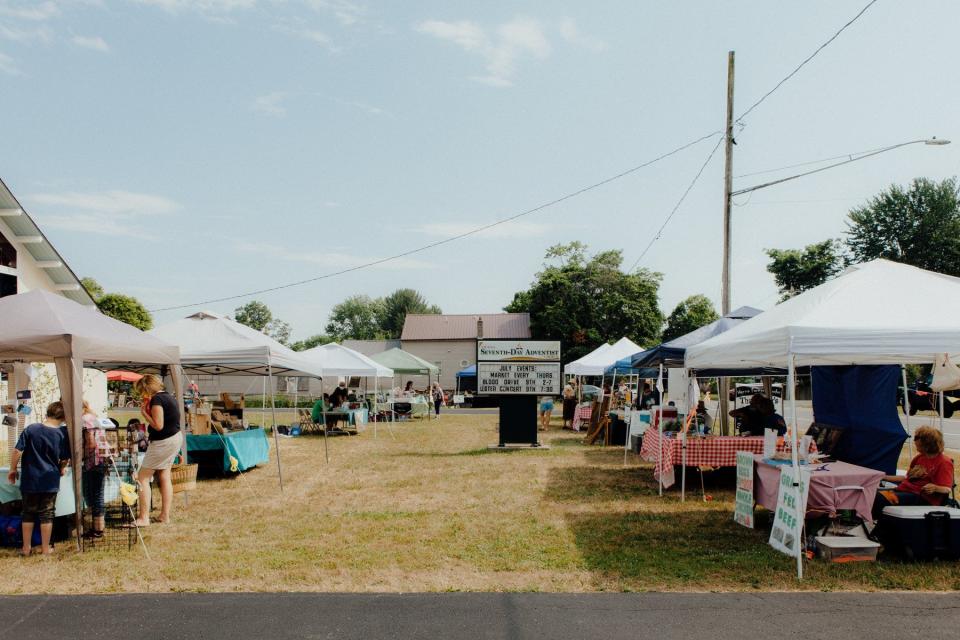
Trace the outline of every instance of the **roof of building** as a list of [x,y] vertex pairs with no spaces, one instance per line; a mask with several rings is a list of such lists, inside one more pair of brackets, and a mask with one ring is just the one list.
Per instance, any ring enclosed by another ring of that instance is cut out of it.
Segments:
[[78,278],[5,184],[0,179],[0,217],[13,234],[8,240],[16,245],[21,246],[44,271],[49,277],[57,291],[66,297],[81,304],[91,306],[95,303]]
[[531,337],[530,328],[530,317],[528,313],[502,313],[498,314],[407,314],[400,340],[471,340],[477,338],[477,320],[483,320],[483,337],[490,339],[527,339]]

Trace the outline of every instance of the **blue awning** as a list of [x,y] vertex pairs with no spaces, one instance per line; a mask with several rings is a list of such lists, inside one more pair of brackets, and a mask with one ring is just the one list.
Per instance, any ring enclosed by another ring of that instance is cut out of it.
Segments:
[[476,377],[477,373],[477,368],[475,364],[467,367],[461,370],[456,373],[456,377]]

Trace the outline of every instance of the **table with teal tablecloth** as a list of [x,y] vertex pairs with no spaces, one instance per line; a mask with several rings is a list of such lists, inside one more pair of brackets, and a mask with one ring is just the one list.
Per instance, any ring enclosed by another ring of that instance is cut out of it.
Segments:
[[244,471],[258,465],[269,462],[269,449],[268,442],[265,432],[262,428],[254,428],[249,430],[229,432],[224,434],[217,434],[199,435],[187,434],[188,461],[196,462],[190,454],[194,452],[219,450],[223,452],[223,469],[226,473],[231,471],[230,456],[236,458],[239,471]]

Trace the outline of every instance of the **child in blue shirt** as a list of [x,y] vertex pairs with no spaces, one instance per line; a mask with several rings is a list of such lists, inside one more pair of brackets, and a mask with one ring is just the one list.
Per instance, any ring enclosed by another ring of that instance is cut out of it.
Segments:
[[60,485],[60,477],[64,474],[70,455],[69,438],[64,424],[65,412],[61,402],[55,402],[48,405],[44,422],[29,425],[20,435],[13,453],[8,479],[11,484],[15,484],[18,476],[17,465],[22,462],[20,473],[20,488],[22,496],[22,524],[23,546],[21,552],[24,556],[30,555],[35,520],[39,521],[41,537],[41,551],[45,556],[54,552],[50,544],[56,500]]

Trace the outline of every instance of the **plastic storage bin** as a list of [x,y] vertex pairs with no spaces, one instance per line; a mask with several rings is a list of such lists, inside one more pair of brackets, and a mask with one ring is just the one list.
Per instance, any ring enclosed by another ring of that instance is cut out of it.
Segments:
[[821,558],[836,563],[867,561],[875,561],[879,550],[880,544],[865,538],[849,536],[817,536],[816,541]]
[[886,550],[901,554],[909,559],[922,560],[938,559],[943,560],[960,560],[960,509],[934,506],[890,506],[884,508],[879,527],[881,539]]

